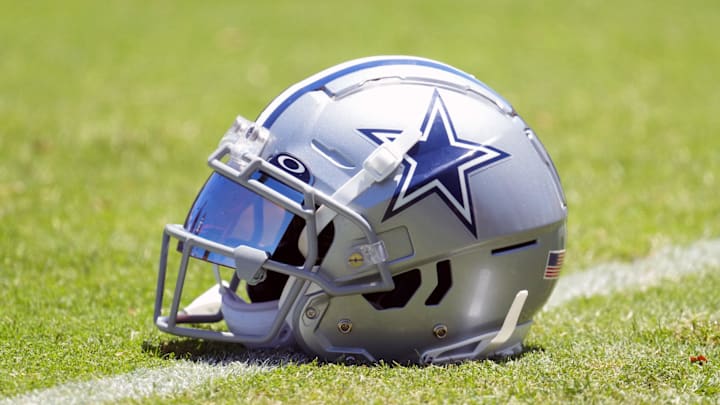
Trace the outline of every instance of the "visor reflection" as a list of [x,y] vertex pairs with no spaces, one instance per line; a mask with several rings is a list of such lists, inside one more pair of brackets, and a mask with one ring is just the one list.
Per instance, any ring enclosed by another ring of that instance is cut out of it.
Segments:
[[[233,248],[242,245],[250,246],[273,254],[292,220],[293,214],[233,181],[217,173],[213,173],[209,178],[197,197],[186,219],[184,226],[186,230],[201,237]],[[297,202],[302,202],[302,194],[268,176],[256,173],[251,177]],[[233,268],[235,267],[234,260],[230,257],[214,253],[200,247],[194,247],[189,254],[193,257]]]

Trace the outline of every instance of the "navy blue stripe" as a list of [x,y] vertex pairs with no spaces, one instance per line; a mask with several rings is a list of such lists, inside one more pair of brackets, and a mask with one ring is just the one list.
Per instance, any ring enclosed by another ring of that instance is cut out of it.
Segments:
[[262,125],[269,129],[284,111],[293,103],[303,95],[308,92],[318,90],[330,82],[347,74],[366,69],[386,65],[414,65],[430,67],[445,71],[456,75],[479,84],[485,87],[485,85],[472,76],[464,72],[449,66],[428,60],[402,58],[404,59],[382,59],[370,61],[353,65],[330,74],[311,83],[299,89],[285,99],[268,117]]

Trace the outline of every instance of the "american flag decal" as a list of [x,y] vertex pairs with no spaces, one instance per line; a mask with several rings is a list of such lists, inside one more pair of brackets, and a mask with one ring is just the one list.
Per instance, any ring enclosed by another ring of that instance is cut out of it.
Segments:
[[561,250],[553,250],[549,251],[547,262],[545,269],[544,275],[544,279],[558,279],[564,261],[565,253],[565,249]]

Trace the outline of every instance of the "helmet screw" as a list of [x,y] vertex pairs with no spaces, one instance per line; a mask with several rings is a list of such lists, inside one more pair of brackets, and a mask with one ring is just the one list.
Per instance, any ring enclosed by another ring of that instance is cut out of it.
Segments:
[[338,329],[341,333],[346,334],[350,333],[352,329],[352,322],[348,319],[343,319],[339,321],[337,325]]
[[316,318],[318,314],[316,309],[313,307],[308,307],[305,312],[305,316],[310,319],[314,319]]
[[438,324],[433,327],[433,333],[436,338],[441,339],[445,338],[447,336],[448,332],[447,326],[443,324]]

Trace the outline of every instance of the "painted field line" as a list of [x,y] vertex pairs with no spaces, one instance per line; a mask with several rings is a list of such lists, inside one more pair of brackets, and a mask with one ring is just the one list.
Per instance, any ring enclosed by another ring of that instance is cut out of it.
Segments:
[[96,380],[68,383],[42,390],[36,390],[14,398],[4,399],[0,403],[5,404],[95,404],[114,401],[145,398],[152,396],[168,396],[196,388],[215,378],[226,378],[234,374],[262,372],[264,368],[240,363],[234,363],[218,367],[207,363],[198,363],[186,361],[179,361],[170,367],[155,369],[139,369],[132,372]]
[[[179,361],[168,367],[156,369],[141,369],[125,374],[90,381],[66,383],[47,389],[37,390],[15,397],[0,400],[0,404],[33,404],[60,403],[64,405],[77,404],[94,404],[113,401],[136,400],[153,396],[171,396],[194,389],[216,378],[226,378],[233,375],[248,375],[269,370],[290,361],[303,362],[309,359],[300,353],[278,353],[264,351],[255,353],[249,352],[242,358],[230,358],[219,361],[210,359],[206,362]],[[636,290],[656,285],[667,279],[673,280],[714,267],[720,267],[720,239],[698,241],[686,247],[670,247],[659,251],[646,258],[630,263],[609,263],[595,266],[586,271],[568,275],[561,278],[546,308],[556,307],[576,298],[607,294],[624,290]]]
[[151,369],[147,368],[140,369],[127,373],[88,381],[72,382],[45,389],[36,390],[11,398],[0,399],[0,405],[21,404],[60,404],[64,405],[89,404],[134,400],[156,396],[160,397],[169,396],[188,391],[201,386],[216,378],[223,379],[233,376],[247,376],[268,371],[283,364],[304,362],[309,360],[304,354],[291,351],[277,351],[257,350],[229,356],[223,359],[211,358],[202,358],[195,361],[181,360],[173,362],[171,366]]
[[628,263],[612,262],[594,266],[588,270],[582,272],[561,276],[550,299],[544,308],[551,309],[575,298],[599,295],[605,295],[623,290],[639,290],[656,285],[665,280],[676,280],[686,275],[700,272],[711,267],[720,267],[720,239],[697,241],[689,246],[679,247],[667,247],[660,250],[643,259]]

